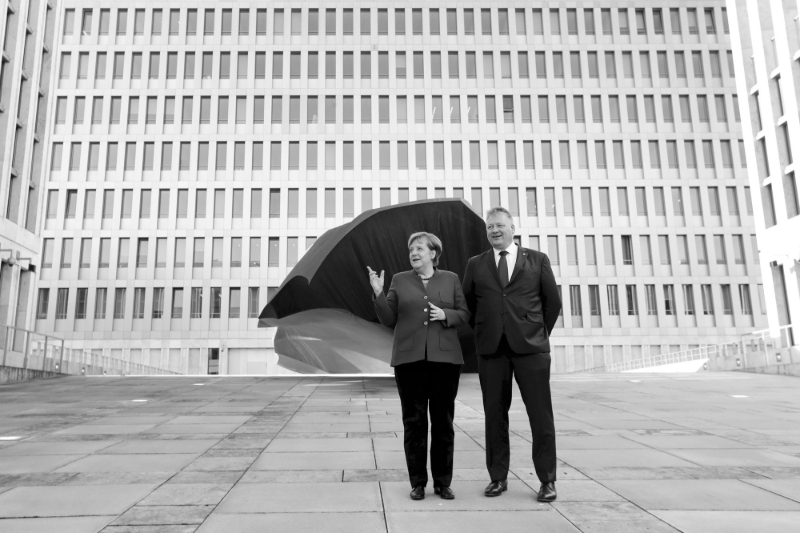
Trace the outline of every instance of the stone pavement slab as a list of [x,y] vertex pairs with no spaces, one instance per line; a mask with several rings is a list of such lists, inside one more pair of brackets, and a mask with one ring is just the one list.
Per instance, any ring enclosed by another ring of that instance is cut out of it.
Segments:
[[70,517],[48,518],[6,519],[0,521],[0,529],[5,533],[43,533],[47,532],[70,533],[95,533],[100,531],[117,516],[95,516],[93,517]]
[[56,517],[61,516],[120,515],[135,503],[154,490],[156,485],[136,485],[70,486],[36,487],[17,487],[0,495],[0,518],[25,517]]
[[794,478],[796,479],[750,479],[746,480],[747,483],[792,500],[796,502],[800,502],[800,479]]
[[372,439],[366,438],[346,438],[310,439],[306,440],[300,439],[277,438],[272,440],[266,448],[265,452],[370,452],[374,449]]
[[289,452],[275,453],[264,452],[252,465],[253,470],[337,470],[352,469],[375,468],[375,459],[372,452],[305,452],[293,453]]
[[674,511],[654,511],[654,514],[665,522],[674,526],[684,533],[753,533],[757,532],[788,533],[796,532],[800,523],[800,513],[796,512],[776,511],[771,512],[759,511]]
[[382,512],[362,512],[356,513],[343,512],[339,513],[310,513],[306,514],[286,513],[256,514],[230,514],[216,513],[209,517],[197,531],[199,533],[259,533],[270,532],[317,533],[323,532],[330,533],[386,533],[385,520]]
[[17,474],[28,473],[49,472],[80,459],[87,454],[80,455],[41,455],[19,456],[0,456],[0,474]]
[[601,468],[610,467],[642,467],[646,468],[663,467],[687,467],[696,466],[695,463],[658,450],[648,449],[622,449],[588,450],[583,449],[579,450],[559,450],[558,455],[560,459],[569,465],[575,467]]
[[82,458],[67,465],[57,470],[59,472],[156,472],[179,471],[197,458],[197,454],[153,454],[149,455],[139,454],[118,454],[116,455],[95,455]]
[[0,457],[15,456],[67,455],[79,455],[96,453],[109,447],[119,442],[118,440],[99,440],[97,441],[55,442],[23,442],[6,447],[0,449]]
[[761,489],[739,480],[712,480],[623,480],[603,481],[605,486],[642,508],[650,510],[663,509],[702,510],[800,510],[800,504],[794,501]]
[[139,506],[147,506],[151,505],[160,506],[209,506],[216,505],[225,497],[232,487],[233,483],[212,484],[208,483],[186,484],[175,484],[162,485],[138,503]]
[[220,439],[152,440],[147,440],[129,439],[105,448],[96,453],[103,455],[136,454],[185,454],[189,453],[193,454],[202,453],[218,443]]
[[386,512],[386,520],[390,531],[394,533],[416,533],[424,531],[457,531],[461,533],[484,533],[491,532],[516,533],[529,533],[533,531],[545,531],[549,533],[574,533],[580,531],[559,513],[549,508],[547,512],[529,511],[478,512],[472,511],[428,511]]
[[709,450],[705,449],[685,450],[675,449],[669,453],[698,465],[713,466],[773,466],[800,467],[800,458],[766,449],[719,449]]
[[225,514],[240,513],[262,513],[285,512],[305,513],[324,512],[365,512],[382,510],[380,489],[378,483],[242,483],[235,486],[217,508],[218,512]]
[[213,505],[205,506],[143,506],[137,505],[128,510],[116,519],[111,525],[140,526],[196,525],[200,525],[214,509]]

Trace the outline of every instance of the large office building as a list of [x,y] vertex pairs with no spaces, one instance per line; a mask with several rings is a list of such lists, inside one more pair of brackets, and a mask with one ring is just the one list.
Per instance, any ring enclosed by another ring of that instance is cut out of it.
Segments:
[[50,83],[57,14],[47,0],[7,0],[0,14],[0,150],[0,349],[20,350],[26,334],[14,335],[4,326],[11,326],[24,330],[33,330],[35,326],[34,314],[35,294],[42,242],[38,235],[41,216],[41,201],[47,175],[43,166],[46,147],[45,139],[47,107],[50,94]]
[[797,0],[732,0],[728,2],[731,14],[733,51],[737,74],[737,93],[744,96],[740,99],[741,115],[748,118],[742,125],[755,209],[754,223],[761,253],[760,262],[764,278],[767,313],[771,337],[781,339],[784,347],[800,345],[800,264],[800,204],[798,194],[797,168],[793,160],[793,154],[800,154],[800,120],[798,116],[800,92],[800,20]]
[[113,356],[188,373],[252,373],[269,371],[271,331],[258,328],[256,317],[292,267],[322,233],[374,207],[434,197],[463,197],[479,212],[498,204],[513,212],[520,244],[548,253],[565,303],[553,338],[554,372],[575,371],[734,339],[767,323],[734,71],[727,11],[723,1],[391,2],[117,2],[59,1],[53,23],[53,74],[43,91],[47,98],[43,153],[32,164],[42,166],[41,247],[34,311],[37,331],[52,331],[78,345]]

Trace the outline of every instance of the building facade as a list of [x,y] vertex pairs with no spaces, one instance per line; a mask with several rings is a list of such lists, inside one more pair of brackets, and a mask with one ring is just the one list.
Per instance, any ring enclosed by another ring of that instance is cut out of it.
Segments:
[[[800,341],[800,331],[796,329],[800,315],[800,207],[798,192],[797,168],[793,161],[793,154],[800,154],[800,120],[798,116],[800,92],[800,23],[797,0],[736,0],[728,2],[731,17],[738,94],[748,96],[740,98],[741,115],[748,118],[742,125],[749,171],[749,179],[755,207],[754,222],[760,250],[760,262],[764,280],[768,319],[771,337],[782,338],[784,345],[797,345]],[[786,328],[794,323],[795,328]]]
[[45,147],[44,136],[55,31],[56,13],[46,0],[9,0],[0,14],[0,41],[2,45],[0,61],[0,343],[8,342],[0,346],[18,350],[25,335],[11,336],[3,326],[10,326],[25,330],[34,330],[35,285],[42,243],[38,235],[41,199],[46,177],[43,168]]
[[733,339],[766,323],[742,130],[736,94],[727,11],[723,2],[397,2],[152,2],[63,1],[58,8],[54,71],[47,115],[41,263],[35,310],[37,327],[133,361],[190,372],[263,372],[269,359],[270,331],[258,329],[256,317],[287,273],[320,234],[373,207],[432,197],[465,197],[479,213],[499,204],[513,212],[520,244],[548,253],[565,302],[554,338],[554,372],[574,371]]

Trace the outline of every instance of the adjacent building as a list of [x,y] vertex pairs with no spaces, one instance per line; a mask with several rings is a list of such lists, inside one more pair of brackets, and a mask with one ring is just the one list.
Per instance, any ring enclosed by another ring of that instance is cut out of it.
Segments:
[[57,14],[48,0],[6,0],[0,15],[0,177],[0,350],[5,355],[3,348],[20,351],[25,341],[25,334],[11,335],[5,326],[32,331],[36,325],[34,320],[35,293],[42,242],[39,236],[41,202],[48,175],[44,170],[45,153],[48,147],[46,140],[48,100],[51,94],[50,83]]
[[770,336],[782,338],[784,346],[796,346],[800,341],[800,333],[797,329],[800,312],[800,227],[797,168],[793,160],[794,155],[800,155],[800,121],[798,117],[798,99],[800,95],[800,21],[797,0],[737,0],[727,2],[731,14],[733,50],[741,115],[748,119],[743,122],[742,128],[749,171],[749,181],[755,207],[754,222],[760,250],[760,263],[764,278],[766,304]]
[[41,246],[35,307],[36,327],[113,356],[190,373],[251,373],[271,370],[270,330],[258,329],[256,317],[291,268],[322,233],[373,207],[433,197],[463,197],[479,212],[500,204],[514,213],[519,243],[548,253],[565,303],[554,337],[554,372],[575,371],[730,340],[768,323],[757,250],[750,166],[737,97],[727,9],[723,2],[498,2],[151,2],[62,1],[55,10],[52,76],[48,86],[41,163]]

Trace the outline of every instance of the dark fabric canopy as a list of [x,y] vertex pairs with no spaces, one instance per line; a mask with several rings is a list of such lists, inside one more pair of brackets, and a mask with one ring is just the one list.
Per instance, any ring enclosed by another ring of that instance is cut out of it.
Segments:
[[[443,252],[438,268],[455,272],[462,278],[469,258],[489,248],[484,222],[463,199],[431,199],[375,209],[365,212],[350,222],[330,230],[321,236],[292,270],[259,316],[259,327],[281,326],[281,319],[299,313],[315,309],[342,309],[368,322],[377,322],[372,301],[367,266],[378,272],[385,271],[385,290],[396,272],[411,270],[406,242],[411,234],[420,231],[427,231],[439,237],[443,244]],[[471,330],[467,327],[465,331],[459,331],[468,371],[473,368],[474,358]]]

